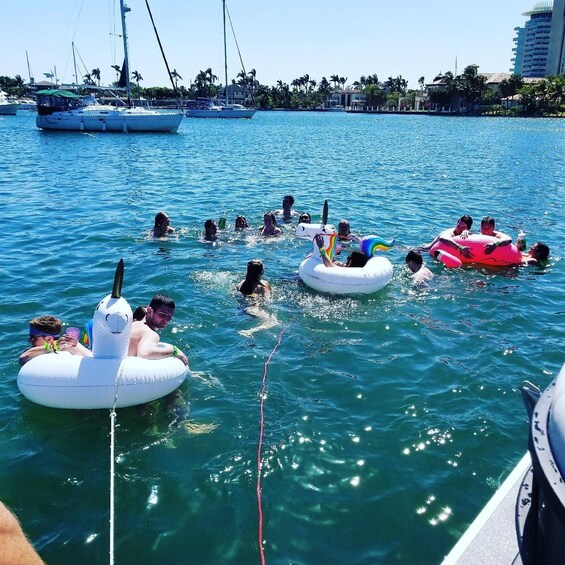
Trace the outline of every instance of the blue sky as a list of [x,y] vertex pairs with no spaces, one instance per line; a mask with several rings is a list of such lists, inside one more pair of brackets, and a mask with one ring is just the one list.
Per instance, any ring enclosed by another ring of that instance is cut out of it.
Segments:
[[[535,2],[530,0],[432,0],[422,1],[340,0],[227,0],[228,6],[246,70],[256,69],[258,81],[273,86],[279,79],[287,83],[305,74],[316,80],[335,74],[348,78],[348,85],[362,75],[377,74],[381,80],[401,75],[416,89],[421,75],[430,82],[438,72],[454,71],[456,58],[458,73],[470,64],[478,64],[480,72],[509,72],[515,27],[524,25],[526,18],[520,14],[531,9]],[[71,43],[75,42],[80,68],[100,68],[104,84],[116,79],[111,64],[122,64],[121,40],[111,34],[119,29],[118,0],[0,0],[0,19],[3,29],[0,35],[0,75],[28,77],[26,50],[36,81],[43,80],[43,73],[56,69],[60,82],[72,82],[74,74]],[[223,80],[222,0],[148,0],[170,65],[178,71],[187,86],[200,70],[210,67]],[[167,75],[143,0],[129,0],[128,31],[132,70],[137,70],[143,77],[142,86],[168,85]],[[242,68],[232,39],[228,39],[229,81]]]

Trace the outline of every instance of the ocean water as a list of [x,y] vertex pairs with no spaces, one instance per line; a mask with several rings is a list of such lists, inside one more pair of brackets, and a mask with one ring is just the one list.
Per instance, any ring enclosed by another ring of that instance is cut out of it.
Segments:
[[[162,400],[116,412],[115,561],[120,564],[259,563],[259,526],[267,564],[439,564],[527,448],[527,419],[518,387],[525,378],[544,388],[562,366],[565,322],[563,211],[565,207],[565,120],[259,112],[252,120],[184,120],[177,135],[135,135],[41,132],[32,113],[0,118],[0,193],[4,222],[1,254],[0,498],[17,513],[29,537],[46,563],[107,563],[109,558],[110,419],[108,410],[78,411],[48,409],[28,402],[17,390],[18,355],[27,345],[28,319],[48,312],[81,327],[110,288],[118,259],[126,261],[123,293],[134,309],[162,291],[176,300],[175,318],[161,335],[188,353],[192,374],[177,392]],[[234,217],[242,213],[256,229],[265,211],[279,207],[285,193],[295,195],[295,208],[319,218],[327,198],[330,223],[349,218],[353,232],[397,239],[387,256],[395,266],[392,282],[376,295],[338,298],[312,291],[299,280],[298,266],[311,245],[294,237],[292,226],[283,225],[284,237],[268,240],[232,232]],[[495,216],[498,228],[514,236],[523,228],[530,243],[543,239],[553,250],[547,267],[449,270],[427,258],[435,277],[426,288],[413,289],[403,260],[409,248],[427,242],[463,214]],[[239,333],[257,326],[233,288],[244,276],[248,259],[261,258],[275,293],[265,309],[279,323],[250,337]],[[166,210],[180,236],[163,241],[147,238],[156,211]],[[227,211],[228,226],[216,244],[201,242],[202,223]],[[261,434],[261,518],[257,507],[258,443]],[[263,377],[266,388],[262,433],[260,408]]]

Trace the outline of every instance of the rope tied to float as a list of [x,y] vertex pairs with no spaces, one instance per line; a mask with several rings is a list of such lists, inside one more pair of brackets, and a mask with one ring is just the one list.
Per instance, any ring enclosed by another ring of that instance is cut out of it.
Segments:
[[114,516],[115,490],[115,424],[117,415],[116,412],[118,397],[119,386],[123,376],[124,370],[124,360],[122,360],[120,366],[116,383],[114,402],[110,414],[110,492],[109,531],[110,540],[109,541],[109,553],[110,565],[114,565],[114,531],[115,527]]
[[276,343],[265,363],[262,380],[262,385],[260,397],[260,429],[257,454],[257,482],[256,487],[258,510],[258,542],[261,561],[262,565],[265,565],[265,558],[263,544],[263,517],[261,493],[262,448],[264,436],[265,421],[264,414],[264,406],[266,395],[266,382],[268,367],[272,358],[276,352],[282,340],[282,337],[286,330],[286,325],[280,332]]

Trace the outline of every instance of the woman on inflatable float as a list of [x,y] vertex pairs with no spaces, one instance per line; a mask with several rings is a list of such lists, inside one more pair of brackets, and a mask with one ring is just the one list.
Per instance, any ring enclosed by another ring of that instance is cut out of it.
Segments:
[[336,231],[333,225],[324,224],[299,224],[296,229],[296,235],[301,238],[308,239],[313,242],[313,252],[299,265],[299,274],[305,284],[318,291],[336,294],[368,294],[376,292],[388,284],[392,277],[392,264],[385,258],[372,255],[378,249],[385,250],[389,249],[394,245],[394,241],[386,242],[377,236],[367,236],[359,242],[360,251],[353,251],[345,267],[333,262],[332,258],[336,245]]
[[123,275],[123,260],[119,262],[115,277],[113,291],[98,304],[93,317],[93,357],[73,355],[67,352],[49,353],[36,357],[23,365],[18,375],[17,382],[19,389],[28,400],[44,406],[58,408],[91,409],[133,406],[161,398],[178,388],[186,378],[188,367],[176,356],[154,359],[127,356],[132,323],[132,311],[128,303],[121,295]]
[[488,216],[481,221],[481,234],[474,234],[470,233],[473,221],[470,216],[464,215],[458,221],[455,227],[443,231],[430,243],[421,248],[429,252],[431,256],[436,258],[449,268],[456,268],[466,264],[478,264],[503,267],[521,264],[522,260],[522,255],[520,251],[511,241],[510,236],[494,230],[495,220]]

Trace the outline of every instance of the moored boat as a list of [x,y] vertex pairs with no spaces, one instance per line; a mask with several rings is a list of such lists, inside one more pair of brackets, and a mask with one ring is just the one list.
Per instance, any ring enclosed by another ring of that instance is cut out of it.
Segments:
[[6,93],[0,90],[0,115],[16,115],[20,105],[18,102],[13,102],[8,100]]
[[125,80],[128,105],[117,107],[99,103],[90,96],[84,97],[67,91],[55,90],[45,90],[37,93],[37,105],[38,115],[36,119],[37,127],[48,130],[84,131],[141,132],[176,132],[183,118],[184,114],[180,111],[154,110],[131,106],[131,91],[129,73],[129,62],[125,14],[130,10],[124,5],[124,0],[120,0],[120,4],[124,53],[124,64],[123,73]]
[[106,104],[100,104],[91,96],[83,96],[64,90],[45,90],[37,92],[37,114],[36,123],[39,128],[53,130],[78,131],[138,132],[176,132],[184,115],[176,111],[159,111],[136,107],[118,107]]

